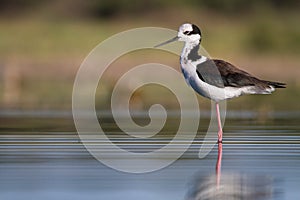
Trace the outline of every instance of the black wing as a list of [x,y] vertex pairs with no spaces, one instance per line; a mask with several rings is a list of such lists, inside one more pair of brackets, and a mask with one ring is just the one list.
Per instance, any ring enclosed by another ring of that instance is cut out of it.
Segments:
[[207,83],[221,88],[226,87],[238,87],[251,86],[255,86],[262,89],[267,88],[271,85],[275,87],[279,87],[284,88],[284,83],[273,82],[261,80],[244,71],[237,68],[231,64],[225,61],[221,60],[207,60],[206,62],[202,63],[197,66],[197,73],[199,78],[203,81]]

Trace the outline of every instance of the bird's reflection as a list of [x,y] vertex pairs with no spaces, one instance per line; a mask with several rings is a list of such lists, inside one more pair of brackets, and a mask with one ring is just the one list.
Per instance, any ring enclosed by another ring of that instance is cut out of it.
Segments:
[[221,176],[221,172],[222,156],[223,151],[222,144],[223,143],[218,143],[218,156],[216,166],[216,177],[217,183],[216,181],[217,188],[219,188]]
[[188,193],[186,196],[186,200],[269,200],[274,198],[273,182],[271,177],[255,175],[249,175],[234,173],[223,173],[218,187],[216,187],[216,175],[209,176],[196,180],[192,183]]
[[268,176],[240,174],[241,173],[227,173],[223,172],[221,175],[222,149],[222,143],[219,143],[218,148],[218,156],[216,166],[216,174],[211,175],[206,177],[200,176],[195,179],[190,186],[189,190],[186,196],[186,200],[266,200],[273,199],[274,195],[273,182],[272,178]]

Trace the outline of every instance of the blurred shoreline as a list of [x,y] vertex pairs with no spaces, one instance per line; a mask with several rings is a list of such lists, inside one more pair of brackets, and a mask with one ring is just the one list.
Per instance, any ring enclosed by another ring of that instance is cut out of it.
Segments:
[[[103,4],[94,7],[101,10],[95,15],[84,6],[90,6],[75,1],[74,5],[68,9],[69,1],[54,1],[54,3],[40,3],[36,5],[25,5],[21,7],[4,3],[1,8],[3,12],[0,16],[1,37],[0,42],[0,110],[13,109],[27,110],[42,109],[47,110],[58,109],[67,110],[71,108],[73,82],[81,63],[91,50],[102,41],[116,33],[133,28],[149,26],[165,27],[176,30],[181,23],[188,21],[195,23],[202,28],[203,36],[203,46],[213,58],[221,58],[233,63],[243,69],[263,79],[268,79],[287,83],[287,89],[276,91],[273,95],[259,96],[247,96],[227,102],[230,110],[272,111],[277,110],[299,110],[300,84],[298,77],[300,73],[300,28],[298,24],[299,14],[296,7],[288,5],[276,7],[276,4],[264,5],[252,3],[249,11],[237,4],[230,8],[230,4],[217,7],[188,2],[184,4],[177,1],[170,7],[168,1],[161,4],[148,3],[148,9],[141,10],[143,6],[139,4],[132,8],[127,7],[119,8],[111,14],[107,14],[111,5],[106,5],[108,10],[101,11]],[[179,71],[178,57],[161,55],[160,51],[142,52],[137,57],[135,53],[119,60],[114,65],[109,75],[111,79],[105,82],[105,91],[96,92],[96,106],[100,109],[106,109],[110,107],[110,101],[109,94],[112,90],[114,81],[120,75],[117,69],[134,67],[139,62],[158,60],[166,63]],[[138,105],[137,109],[146,110],[152,104],[158,101],[172,109],[176,109],[178,105],[176,101],[167,101],[172,97],[168,92],[154,88],[135,92],[133,103]],[[207,110],[210,106],[210,102],[199,97],[200,104]],[[153,95],[164,98],[151,98]]]

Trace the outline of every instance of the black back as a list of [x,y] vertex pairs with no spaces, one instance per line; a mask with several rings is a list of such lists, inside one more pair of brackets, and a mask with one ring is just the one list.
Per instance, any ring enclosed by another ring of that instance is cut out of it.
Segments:
[[237,68],[231,64],[225,61],[221,60],[210,60],[210,59],[205,62],[198,65],[197,70],[198,77],[203,81],[211,85],[222,88],[225,87],[237,87],[254,86],[260,89],[270,88],[268,86],[272,86],[276,88],[286,88],[284,83],[273,82],[269,81],[261,80],[244,71]]

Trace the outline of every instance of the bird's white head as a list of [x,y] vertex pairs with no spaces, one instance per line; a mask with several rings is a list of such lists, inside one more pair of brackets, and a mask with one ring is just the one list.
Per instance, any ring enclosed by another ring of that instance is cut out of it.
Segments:
[[188,23],[184,23],[186,24],[182,24],[179,28],[178,34],[177,36],[179,41],[181,41],[193,43],[197,43],[201,41],[201,32],[199,28],[196,25]]
[[155,46],[156,47],[162,46],[171,42],[178,41],[182,41],[187,43],[196,44],[196,45],[200,43],[201,41],[201,32],[199,28],[196,25],[188,23],[184,23],[186,24],[182,24],[179,28],[177,36],[167,41]]

